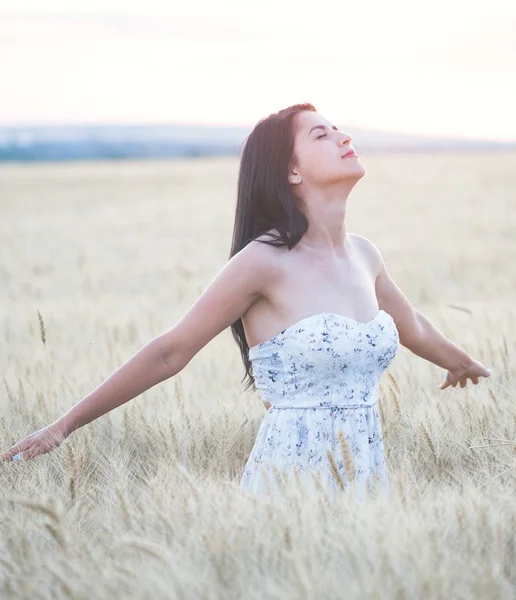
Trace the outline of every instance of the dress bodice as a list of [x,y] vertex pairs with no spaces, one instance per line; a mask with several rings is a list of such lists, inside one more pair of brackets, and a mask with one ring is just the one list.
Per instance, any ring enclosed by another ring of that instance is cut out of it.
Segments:
[[399,347],[399,334],[393,319],[386,311],[380,310],[372,320],[364,323],[336,313],[326,312],[311,315],[293,324],[269,339],[249,349],[249,355],[256,386],[264,401],[271,403],[271,409],[340,406],[352,408],[375,405],[378,398],[378,385],[381,375],[393,360]]

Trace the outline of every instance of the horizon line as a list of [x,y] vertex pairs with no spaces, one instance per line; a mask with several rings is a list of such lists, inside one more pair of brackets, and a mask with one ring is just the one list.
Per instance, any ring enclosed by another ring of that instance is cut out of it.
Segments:
[[[217,128],[239,128],[252,130],[256,123],[230,122],[221,123],[200,120],[178,121],[126,121],[120,122],[114,121],[102,121],[71,121],[42,123],[44,122],[27,122],[4,123],[0,121],[0,128],[7,129],[40,128],[57,128],[90,127],[94,128],[103,127],[159,127],[175,125],[175,126]],[[482,137],[468,137],[463,134],[431,134],[419,131],[407,131],[396,129],[387,129],[346,124],[345,127],[361,131],[385,134],[411,136],[432,139],[442,139],[462,141],[508,143],[516,143],[516,138]]]

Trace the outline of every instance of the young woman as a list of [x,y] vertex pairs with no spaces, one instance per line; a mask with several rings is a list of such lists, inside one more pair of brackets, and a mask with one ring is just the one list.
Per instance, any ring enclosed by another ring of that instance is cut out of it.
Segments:
[[185,315],[173,328],[152,340],[105,381],[52,424],[31,434],[1,455],[2,460],[29,459],[56,448],[70,433],[181,371],[208,342],[229,326],[242,356],[247,386],[259,391],[268,409],[243,473],[240,490],[259,495],[269,495],[278,473],[302,475],[308,487],[316,481],[336,491],[338,475],[345,483],[365,484],[377,479],[385,488],[389,483],[377,404],[379,379],[394,358],[400,343],[417,355],[449,371],[439,389],[489,377],[491,372],[444,336],[414,308],[389,275],[378,248],[369,239],[346,231],[345,216],[349,193],[366,172],[351,143],[351,137],[327,121],[310,103],[291,106],[260,120],[246,140],[242,154],[238,182],[238,195],[230,259]]

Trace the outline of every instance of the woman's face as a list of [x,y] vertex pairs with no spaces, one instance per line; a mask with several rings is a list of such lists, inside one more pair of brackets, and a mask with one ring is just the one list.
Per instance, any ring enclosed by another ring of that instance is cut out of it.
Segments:
[[293,165],[289,175],[289,181],[294,184],[304,183],[311,187],[322,188],[329,184],[334,184],[344,181],[358,181],[365,173],[365,169],[358,156],[342,157],[347,153],[354,150],[351,144],[351,136],[339,130],[318,113],[313,111],[301,111],[294,116],[296,131],[294,139],[294,151],[298,163]]

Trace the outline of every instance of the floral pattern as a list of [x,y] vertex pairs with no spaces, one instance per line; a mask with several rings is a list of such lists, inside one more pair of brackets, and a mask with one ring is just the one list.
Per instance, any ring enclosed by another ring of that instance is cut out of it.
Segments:
[[375,478],[385,490],[389,487],[381,427],[377,406],[380,377],[393,360],[399,347],[399,335],[393,318],[381,309],[372,320],[365,323],[331,312],[318,313],[302,319],[269,339],[248,350],[257,389],[264,400],[271,405],[259,429],[255,443],[245,465],[240,484],[241,491],[260,496],[267,496],[278,491],[275,477],[280,471],[287,478],[295,473],[310,490],[315,485],[314,476],[331,492],[339,490],[327,456],[329,450],[340,475],[346,486],[350,485],[337,434],[343,432],[353,459],[355,487],[364,489]]

